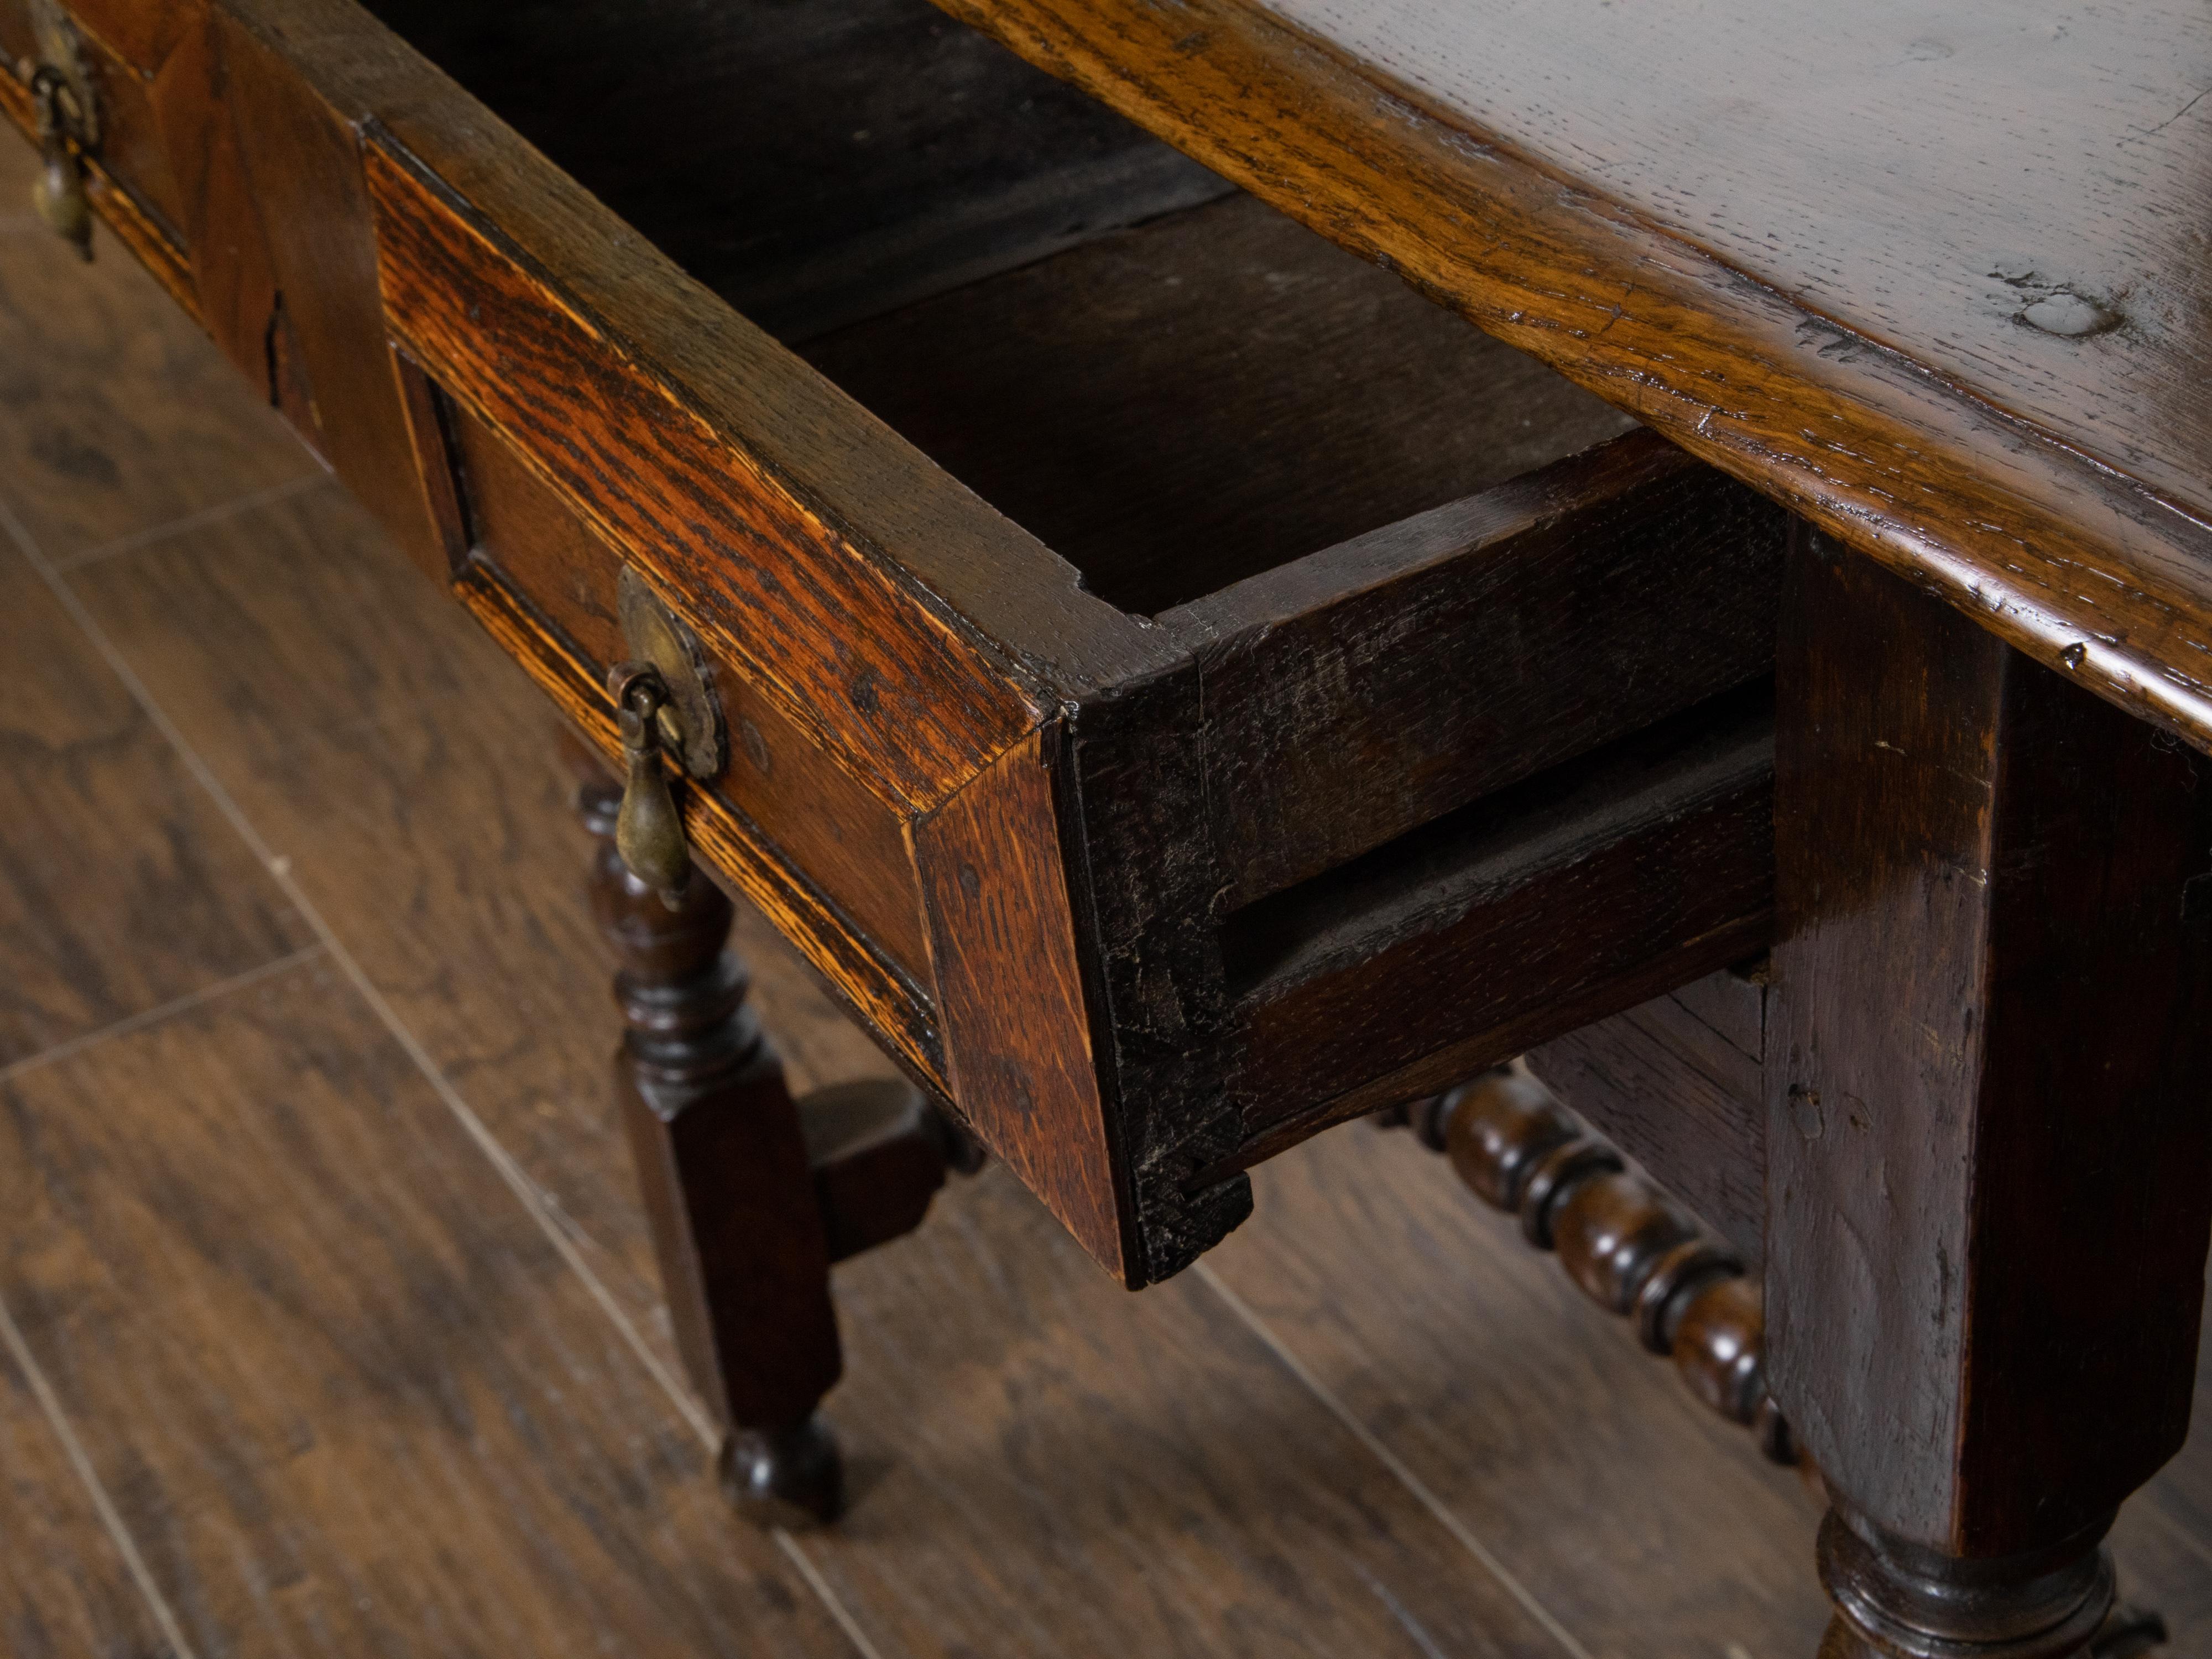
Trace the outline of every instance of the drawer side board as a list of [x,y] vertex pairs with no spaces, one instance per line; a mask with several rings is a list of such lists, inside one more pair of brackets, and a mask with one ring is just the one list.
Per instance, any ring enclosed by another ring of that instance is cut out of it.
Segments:
[[446,392],[501,434],[603,537],[665,591],[684,595],[687,621],[715,648],[780,694],[787,711],[893,799],[920,811],[938,805],[1043,718],[1036,690],[1008,674],[928,598],[896,578],[631,354],[608,328],[562,293],[526,253],[444,189],[386,136],[372,135],[367,161],[387,326]]

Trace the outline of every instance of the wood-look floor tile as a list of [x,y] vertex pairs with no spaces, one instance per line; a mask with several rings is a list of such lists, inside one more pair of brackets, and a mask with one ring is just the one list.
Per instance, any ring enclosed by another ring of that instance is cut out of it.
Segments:
[[1406,1656],[1515,1654],[1565,1659],[1568,1652],[1209,1291],[1189,1275],[1131,1297],[1106,1279],[1012,1176],[999,1168],[946,1195],[921,1232],[840,1268],[836,1288],[847,1334],[848,1376],[833,1401],[862,1496],[848,1522],[814,1546],[824,1573],[885,1654],[1126,1659],[1127,1656]]
[[[31,1164],[0,1137],[0,1199],[27,1218],[0,1229],[9,1273],[31,1287],[35,1333],[94,1415],[103,1466],[214,1652],[517,1651],[836,1651],[838,1643],[785,1560],[726,1520],[683,1430],[614,1332],[325,969],[289,972],[250,994],[22,1077],[0,1103]],[[1564,1653],[1197,1277],[1131,1298],[1114,1291],[1002,1172],[949,1188],[921,1233],[838,1270],[849,1371],[830,1409],[848,1444],[860,1504],[843,1528],[805,1545],[884,1656]],[[652,1341],[658,1296],[605,1084],[615,1021],[578,889],[583,854],[535,690],[334,491],[314,491],[72,571],[70,578],[378,988],[566,1219],[592,1267]],[[1225,1285],[1595,1656],[1809,1654],[1824,1614],[1809,1567],[1814,1508],[1731,1432],[1700,1419],[1668,1374],[1407,1142],[1349,1130],[1261,1171],[1260,1217],[1212,1259]],[[59,557],[292,477],[311,463],[204,345],[206,373],[147,346],[173,318],[154,289],[89,303],[21,271],[0,221],[0,304],[76,318],[31,391],[0,367],[0,456],[80,428],[27,418],[83,384],[98,428],[104,342],[128,343],[127,396],[158,401],[164,376],[220,410],[140,416],[110,486],[52,497],[38,531]],[[2212,1537],[2212,1474],[2194,1443],[2115,1534],[2125,1583],[2176,1624],[2175,1659],[2209,1659],[2204,1540]],[[762,1007],[802,1084],[887,1070],[757,918],[740,913]],[[173,1136],[88,1120],[110,1099],[181,1091]]]
[[[70,574],[88,606],[398,1014],[571,1224],[596,1271],[674,1362],[650,1243],[614,1109],[609,1073],[619,1024],[610,991],[611,969],[583,898],[589,843],[573,818],[571,780],[556,759],[556,715],[459,607],[405,563],[360,510],[333,489],[267,507]],[[890,1073],[890,1063],[825,1005],[778,939],[749,910],[741,910],[741,945],[762,971],[757,999],[799,1086]]]
[[773,1542],[737,1523],[717,1498],[696,1437],[459,1124],[328,963],[318,961],[0,1085],[0,1289],[201,1659],[234,1655],[340,1656],[844,1655],[848,1640]]
[[2124,1603],[2158,1613],[2164,1619],[2171,1638],[2169,1644],[2156,1650],[2155,1659],[2212,1659],[2212,1552],[2199,1537],[2169,1524],[2146,1505],[2148,1495],[2125,1507],[2109,1540],[2117,1564],[2120,1594]]
[[[1224,1284],[1601,1659],[1643,1655],[1662,1631],[1670,1652],[1788,1656],[1811,1652],[1826,1612],[1811,1570],[1819,1508],[1794,1477],[1759,1462],[1745,1436],[1693,1407],[1668,1366],[1645,1355],[1626,1326],[1590,1306],[1552,1260],[1529,1251],[1511,1223],[1480,1206],[1411,1136],[1352,1125],[1316,1139],[1258,1171],[1256,1217],[1206,1261]],[[2212,1655],[2212,1350],[2200,1372],[2198,1434],[2124,1516],[2112,1540],[2127,1594],[2166,1614],[2176,1634],[2171,1659]]]
[[160,1627],[26,1376],[4,1345],[0,1345],[0,1650],[14,1659],[169,1659],[174,1652]]
[[0,659],[9,679],[0,708],[0,1066],[282,958],[313,938],[149,720],[22,555],[0,537]]
[[1212,1272],[1601,1659],[1642,1659],[1651,1653],[1784,1655],[1811,1654],[1826,1615],[1811,1566],[1819,1512],[1792,1474],[1765,1466],[1744,1434],[1703,1418],[1667,1366],[1644,1353],[1629,1328],[1588,1304],[1553,1261],[1530,1252],[1510,1222],[1477,1206],[1443,1164],[1407,1136],[1355,1123],[1314,1140],[1257,1171],[1255,1217],[1207,1259]]
[[[2191,1435],[2185,1447],[2149,1485],[2124,1507],[2112,1540],[2124,1596],[2163,1613],[2174,1634],[2173,1645],[2161,1651],[2161,1659],[2212,1659],[2212,1343],[2201,1347]],[[2212,1329],[2212,1303],[2207,1303],[2207,1329]]]
[[[814,1547],[884,1653],[1422,1652],[1408,1620],[1449,1653],[1549,1653],[1553,1645],[1496,1586],[1474,1580],[1457,1545],[1220,1309],[1190,1284],[1134,1301],[1113,1288],[1033,1204],[1000,1177],[948,1192],[925,1233],[840,1271],[850,1376],[830,1406],[871,1490],[848,1527]],[[648,1248],[605,1083],[616,1022],[580,893],[583,855],[538,693],[341,501],[306,498],[148,547],[75,575],[88,604],[397,1008],[582,1237],[619,1296],[659,1322]],[[801,977],[788,951],[753,937],[758,998],[801,1083],[885,1072],[887,1063]],[[1221,1421],[1245,1408],[1275,1419],[1273,1431],[1239,1439]],[[996,1418],[969,1424],[981,1389],[996,1392]],[[1120,1575],[1153,1552],[1133,1590]]]
[[[104,229],[97,234],[95,261],[85,265],[56,236],[23,232],[0,235],[0,499],[27,526],[42,556],[57,561],[320,470],[319,464],[272,410],[256,403],[228,362]],[[0,127],[0,154],[24,149],[9,127]],[[19,198],[0,176],[9,204]]]

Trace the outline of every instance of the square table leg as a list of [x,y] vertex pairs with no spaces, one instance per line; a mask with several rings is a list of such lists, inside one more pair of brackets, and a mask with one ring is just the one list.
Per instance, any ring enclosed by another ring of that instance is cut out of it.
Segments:
[[1778,660],[1777,936],[1766,1052],[1768,1373],[1772,1393],[1832,1491],[1820,1567],[1837,1613],[1823,1658],[2057,1659],[2085,1654],[2112,1600],[2112,1568],[2100,1542],[2120,1504],[2183,1444],[2192,1398],[2212,1184],[2212,764],[2003,645],[1964,615],[1810,531],[1792,552]]

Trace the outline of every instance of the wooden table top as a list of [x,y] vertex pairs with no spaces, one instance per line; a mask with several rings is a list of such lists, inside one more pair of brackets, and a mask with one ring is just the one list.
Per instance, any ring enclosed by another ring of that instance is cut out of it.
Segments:
[[1421,288],[1965,606],[2017,646],[2212,746],[2212,9],[2180,3],[2104,9],[1978,0],[1887,0],[1838,9],[1805,0],[1721,0],[1650,8],[1593,0],[1203,0],[1141,8],[1125,0],[949,0],[952,9],[1340,241],[1393,264]]

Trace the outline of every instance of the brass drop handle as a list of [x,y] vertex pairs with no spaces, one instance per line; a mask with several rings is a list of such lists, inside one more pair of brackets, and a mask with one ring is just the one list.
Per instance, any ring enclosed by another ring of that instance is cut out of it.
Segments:
[[33,201],[44,222],[74,246],[84,261],[92,260],[92,215],[85,188],[80,154],[84,125],[75,91],[62,70],[43,64],[33,72],[31,82],[36,131],[41,151],[41,166],[33,188]]
[[615,844],[624,865],[634,875],[656,890],[668,909],[678,909],[692,869],[681,819],[663,765],[664,744],[682,753],[682,734],[675,705],[660,671],[648,664],[628,661],[610,671],[608,684],[617,705],[618,730],[625,757],[625,781],[616,826]]

